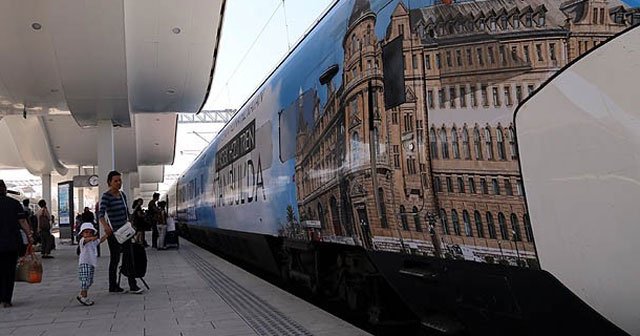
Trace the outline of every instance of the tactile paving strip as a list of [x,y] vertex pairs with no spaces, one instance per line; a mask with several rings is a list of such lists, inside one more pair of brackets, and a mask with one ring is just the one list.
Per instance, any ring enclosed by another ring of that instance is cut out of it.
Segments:
[[188,246],[181,246],[180,253],[187,254],[186,259],[198,272],[214,291],[246,321],[249,326],[255,330],[258,335],[294,336],[305,335],[313,335],[313,334],[268,303],[234,281],[194,252],[189,250]]

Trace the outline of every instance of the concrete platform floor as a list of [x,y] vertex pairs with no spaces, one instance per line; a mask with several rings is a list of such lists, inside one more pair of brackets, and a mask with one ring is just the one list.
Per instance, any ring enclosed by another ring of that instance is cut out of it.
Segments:
[[[43,259],[44,275],[42,284],[16,283],[13,302],[14,306],[10,308],[0,308],[0,336],[83,335],[89,336],[116,335],[160,336],[215,335],[368,335],[367,333],[312,305],[256,277],[185,240],[181,240],[181,248],[162,251],[147,248],[149,263],[146,280],[151,289],[139,295],[128,293],[108,293],[108,248],[106,242],[102,245],[103,253],[96,270],[95,281],[88,295],[96,303],[89,307],[80,305],[76,300],[79,290],[79,281],[77,277],[77,258],[74,246],[58,243],[54,253],[55,259]],[[122,288],[127,288],[126,279],[122,279]]]

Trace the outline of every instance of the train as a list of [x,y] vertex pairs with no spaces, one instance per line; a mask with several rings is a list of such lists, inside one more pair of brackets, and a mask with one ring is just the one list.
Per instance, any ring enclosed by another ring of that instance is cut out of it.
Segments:
[[165,194],[180,235],[273,277],[363,315],[371,324],[388,325],[414,318],[428,335],[640,335],[640,316],[635,308],[640,297],[640,268],[636,260],[639,208],[631,201],[638,192],[637,133],[638,103],[633,94],[639,68],[640,10],[629,3],[613,0],[583,0],[564,2],[545,0],[428,1],[424,0],[343,0],[335,1]]

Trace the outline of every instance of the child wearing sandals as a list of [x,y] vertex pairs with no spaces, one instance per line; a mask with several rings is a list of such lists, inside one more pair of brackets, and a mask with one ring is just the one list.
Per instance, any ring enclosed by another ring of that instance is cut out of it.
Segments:
[[107,240],[109,234],[106,234],[100,238],[96,237],[97,232],[92,223],[86,222],[80,226],[80,232],[81,238],[79,242],[80,251],[79,260],[78,274],[81,285],[81,291],[77,299],[82,305],[89,306],[93,305],[95,303],[87,297],[88,289],[92,285],[95,269],[97,265],[97,248],[99,244]]

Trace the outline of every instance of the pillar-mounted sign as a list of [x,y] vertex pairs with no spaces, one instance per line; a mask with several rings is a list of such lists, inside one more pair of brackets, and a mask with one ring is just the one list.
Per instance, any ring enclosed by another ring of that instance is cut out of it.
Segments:
[[60,229],[60,238],[71,238],[72,232],[71,225],[74,221],[74,197],[73,192],[74,184],[73,180],[64,182],[58,183],[58,221]]

